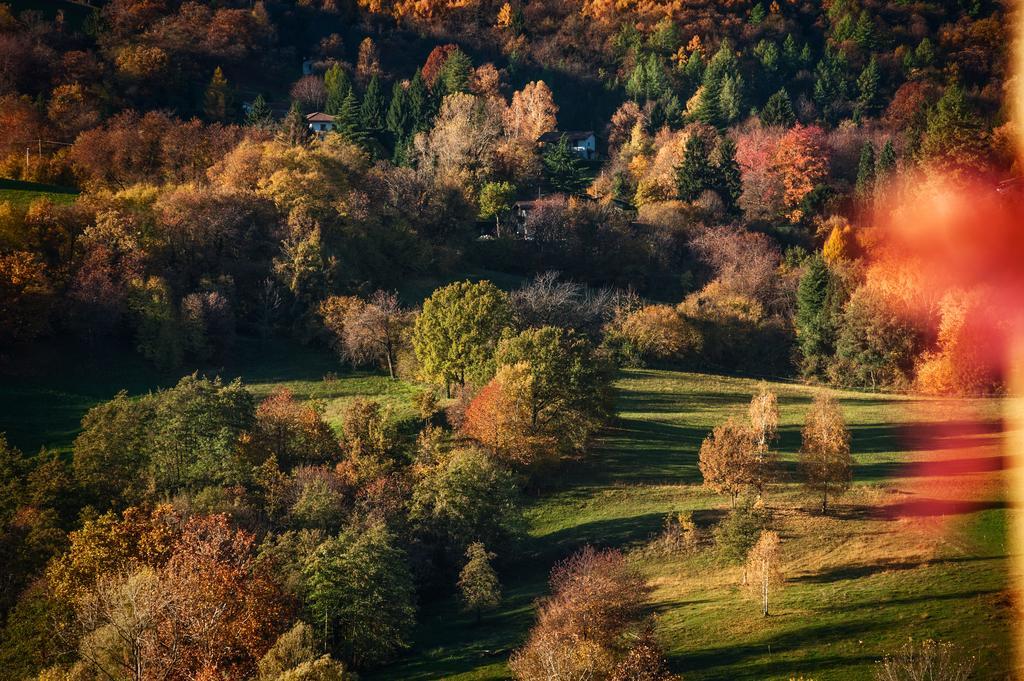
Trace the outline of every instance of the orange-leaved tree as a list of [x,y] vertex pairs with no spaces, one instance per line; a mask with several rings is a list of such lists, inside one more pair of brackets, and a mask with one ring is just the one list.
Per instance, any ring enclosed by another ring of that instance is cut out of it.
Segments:
[[829,395],[819,394],[815,398],[802,431],[802,446],[800,454],[800,466],[805,477],[805,484],[812,490],[822,495],[822,513],[827,513],[829,494],[839,495],[851,485],[853,463],[850,451],[850,434],[837,404]]

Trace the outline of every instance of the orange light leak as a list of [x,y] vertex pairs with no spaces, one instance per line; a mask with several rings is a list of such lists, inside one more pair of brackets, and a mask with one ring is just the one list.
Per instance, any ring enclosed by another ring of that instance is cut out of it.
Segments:
[[[1024,521],[1019,510],[1024,507],[1024,177],[1002,183],[990,178],[944,177],[933,173],[917,176],[889,189],[888,198],[879,201],[875,216],[876,233],[867,283],[881,288],[915,314],[927,309],[933,314],[945,294],[971,291],[983,301],[965,338],[974,353],[970,359],[993,367],[1008,391],[999,414],[990,400],[953,400],[935,403],[942,412],[941,421],[919,422],[905,432],[907,451],[927,451],[927,455],[908,463],[901,487],[910,493],[911,501],[886,510],[894,517],[912,520],[907,527],[941,532],[942,540],[958,544],[965,529],[956,519],[969,511],[1004,507],[1008,508],[1009,578],[1013,596],[1014,675],[1024,679]],[[1017,149],[1017,169],[1024,169],[1024,0],[1019,0],[1012,16],[1015,33],[1012,80],[1008,87]]]
[[[1009,382],[1010,393],[1006,409],[1006,420],[1009,431],[1006,440],[1011,460],[1018,465],[1011,465],[1009,479],[1009,497],[1012,504],[1010,538],[1012,557],[1011,577],[1014,590],[1015,661],[1018,674],[1024,666],[1024,598],[1024,523],[1020,517],[1019,509],[1024,501],[1024,470],[1020,465],[1020,457],[1024,456],[1024,330],[1018,325],[1016,334],[1009,349]],[[1024,1],[1018,0],[1012,14],[1015,31],[1013,46],[1013,78],[1010,94],[1017,149],[1017,165],[1024,168]],[[1017,308],[1024,307],[1024,298],[1017,298]],[[1024,267],[1024,262],[1018,258],[1018,267]]]

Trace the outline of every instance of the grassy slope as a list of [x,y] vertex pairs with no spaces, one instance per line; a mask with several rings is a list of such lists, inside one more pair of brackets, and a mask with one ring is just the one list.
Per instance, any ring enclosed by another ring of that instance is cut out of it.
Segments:
[[[982,433],[939,441],[928,451],[902,437],[917,424],[949,422],[952,409],[974,408],[987,423],[998,417],[998,402],[960,403],[843,392],[841,401],[853,435],[857,485],[839,504],[835,518],[822,518],[805,511],[815,503],[792,485],[784,485],[770,494],[786,547],[788,583],[768,621],[760,618],[757,604],[737,587],[741,577],[737,567],[719,565],[708,550],[692,557],[648,555],[639,559],[653,583],[659,635],[674,665],[688,679],[789,679],[791,674],[809,673],[819,680],[870,678],[873,661],[909,637],[931,636],[960,641],[979,656],[980,678],[1006,678],[1007,606],[1005,595],[1004,515],[998,479],[986,472],[998,451],[997,436]],[[620,419],[589,460],[564,474],[559,491],[536,500],[529,509],[530,536],[505,574],[507,597],[502,609],[477,629],[452,600],[427,609],[410,659],[380,672],[379,679],[493,679],[507,677],[504,661],[532,624],[531,600],[543,594],[549,565],[583,543],[638,547],[659,531],[667,512],[694,509],[698,524],[709,525],[726,511],[727,502],[700,489],[695,455],[708,429],[728,416],[744,417],[755,381],[704,375],[631,370],[618,382]],[[776,384],[782,413],[781,440],[784,468],[793,471],[801,421],[814,391],[804,386]],[[940,484],[906,463],[935,457],[956,458],[968,482],[948,478]],[[944,517],[947,507],[903,506],[927,499],[975,499],[974,504]]]
[[[757,604],[738,588],[739,569],[718,564],[709,550],[692,557],[641,554],[640,564],[653,583],[659,634],[675,668],[689,679],[788,679],[790,674],[813,673],[815,680],[869,678],[872,662],[910,636],[955,639],[978,653],[981,678],[1006,678],[1007,602],[1005,595],[1005,520],[998,477],[988,471],[998,455],[998,436],[984,432],[953,437],[926,445],[903,438],[912,424],[946,423],[956,416],[953,403],[843,392],[842,403],[853,434],[857,484],[828,519],[805,512],[815,502],[787,484],[769,494],[786,544],[788,581],[767,621],[758,616]],[[403,679],[506,679],[505,660],[533,624],[532,600],[544,594],[549,566],[582,544],[639,547],[659,531],[666,513],[692,509],[699,524],[707,527],[726,511],[727,501],[700,489],[695,453],[710,427],[729,416],[742,417],[756,381],[660,371],[627,371],[619,381],[619,419],[587,461],[567,467],[527,509],[531,535],[504,564],[505,600],[501,609],[478,626],[450,600],[425,607],[412,652],[404,660],[370,678]],[[0,381],[0,429],[29,452],[42,445],[68,450],[83,411],[123,388],[134,394],[175,382],[174,378],[157,374],[138,361],[119,355],[107,362],[51,361],[50,377]],[[344,403],[354,395],[372,396],[392,405],[399,416],[411,415],[413,385],[363,373],[324,383],[322,376],[339,368],[332,356],[291,346],[242,344],[227,366],[200,368],[209,375],[239,376],[260,395],[284,384],[300,396],[321,400],[335,426]],[[781,442],[784,466],[792,472],[800,425],[813,390],[799,385],[775,384],[782,410]],[[953,459],[963,475],[937,483],[906,463],[935,457]],[[975,500],[967,508],[931,510],[900,505],[930,499]],[[999,403],[979,401],[954,407],[975,410],[988,424],[998,417]]]
[[24,210],[35,200],[39,198],[47,198],[56,203],[72,203],[78,194],[72,189],[45,184],[5,179],[0,179],[0,203],[9,202],[16,210]]
[[[173,385],[181,375],[193,371],[230,380],[239,377],[259,397],[270,393],[275,387],[288,387],[297,397],[316,400],[323,404],[326,417],[335,429],[340,428],[342,410],[347,402],[358,395],[371,398],[391,407],[397,418],[408,418],[416,413],[411,397],[419,388],[405,381],[391,381],[384,376],[365,372],[345,373],[335,357],[325,352],[282,343],[273,343],[263,347],[256,341],[240,341],[227,362],[221,365],[188,367],[170,374],[158,372],[134,353],[114,353],[102,359],[84,360],[77,356],[64,356],[48,348],[42,356],[26,361],[27,365],[48,367],[44,374],[19,377],[0,377],[0,432],[6,432],[10,441],[27,452],[34,452],[43,446],[60,451],[69,451],[82,417],[89,408],[110,398],[122,389],[133,395]],[[337,381],[323,381],[324,377],[332,373],[340,375]]]

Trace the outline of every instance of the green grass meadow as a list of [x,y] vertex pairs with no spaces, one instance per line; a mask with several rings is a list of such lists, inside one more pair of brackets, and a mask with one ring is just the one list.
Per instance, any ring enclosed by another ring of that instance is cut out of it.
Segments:
[[[1006,506],[1002,495],[1000,405],[998,400],[951,401],[851,392],[836,392],[850,426],[855,463],[854,486],[825,518],[795,481],[780,483],[765,496],[783,540],[787,583],[773,597],[772,616],[761,618],[758,602],[740,587],[740,567],[720,562],[709,539],[698,553],[667,555],[644,549],[671,513],[689,509],[706,535],[728,509],[728,500],[702,489],[696,460],[700,443],[712,427],[729,417],[746,418],[747,404],[759,385],[755,380],[670,371],[626,370],[617,380],[617,417],[585,460],[565,464],[527,503],[528,536],[508,555],[498,557],[505,595],[501,608],[478,624],[451,599],[423,606],[412,649],[399,661],[365,677],[372,679],[508,679],[506,661],[534,623],[533,601],[545,594],[550,566],[585,544],[629,548],[653,587],[652,608],[657,633],[673,668],[690,681],[718,679],[870,679],[875,661],[910,637],[954,640],[977,658],[977,679],[1011,679],[1009,647],[1010,605],[1007,590]],[[158,375],[140,361],[120,355],[91,363],[53,357],[47,374],[4,380],[0,388],[0,430],[27,452],[43,446],[69,452],[81,416],[91,406],[125,388],[132,395],[175,383],[177,377]],[[359,395],[383,401],[401,418],[412,416],[417,385],[367,373],[347,374],[329,354],[291,346],[242,343],[229,365],[198,368],[203,374],[240,378],[261,396],[284,384],[302,398],[318,400],[336,428],[345,402]],[[783,474],[795,477],[800,425],[816,389],[798,384],[774,383],[781,409],[779,449]],[[934,460],[950,463],[941,476],[920,463]],[[972,424],[943,435],[946,426],[963,422]]]
[[15,210],[22,211],[26,210],[32,202],[40,198],[46,198],[56,203],[73,203],[77,196],[77,190],[53,185],[0,178],[0,203],[9,202]]
[[[586,461],[568,466],[528,508],[529,538],[506,563],[504,607],[477,626],[472,617],[452,615],[459,607],[455,599],[427,607],[410,657],[371,677],[383,679],[508,679],[505,661],[533,624],[532,602],[545,594],[549,566],[584,544],[631,548],[654,587],[653,608],[659,637],[674,669],[688,679],[787,679],[801,675],[816,679],[871,679],[875,662],[908,639],[932,637],[956,641],[978,658],[978,678],[1010,678],[1005,511],[998,476],[981,463],[979,476],[996,478],[971,491],[982,495],[964,513],[945,514],[946,507],[905,517],[883,512],[935,491],[919,485],[912,461],[964,451],[986,463],[999,448],[998,435],[982,433],[957,443],[940,442],[936,451],[912,451],[908,435],[944,422],[966,409],[988,422],[999,418],[998,401],[957,402],[849,392],[838,393],[851,430],[856,465],[854,489],[837,503],[834,517],[820,518],[811,499],[795,483],[781,484],[767,496],[784,540],[787,579],[770,618],[761,618],[758,603],[740,588],[740,568],[720,563],[710,546],[692,556],[661,556],[641,550],[661,530],[667,514],[690,509],[699,525],[710,526],[728,510],[728,501],[701,489],[696,452],[710,429],[728,417],[744,418],[758,381],[669,371],[629,370],[618,381],[618,419]],[[794,473],[800,425],[816,389],[801,385],[774,383],[780,401],[782,468]]]

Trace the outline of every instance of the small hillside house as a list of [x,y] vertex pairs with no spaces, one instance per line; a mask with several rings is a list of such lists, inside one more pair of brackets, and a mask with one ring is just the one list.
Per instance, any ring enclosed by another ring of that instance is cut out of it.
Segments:
[[320,112],[315,112],[306,115],[306,120],[310,131],[314,133],[321,134],[333,130],[334,124],[334,116]]
[[583,159],[589,160],[595,158],[596,154],[596,138],[593,131],[555,131],[543,134],[538,141],[543,146],[550,144],[558,144],[563,136],[567,139],[570,149]]

